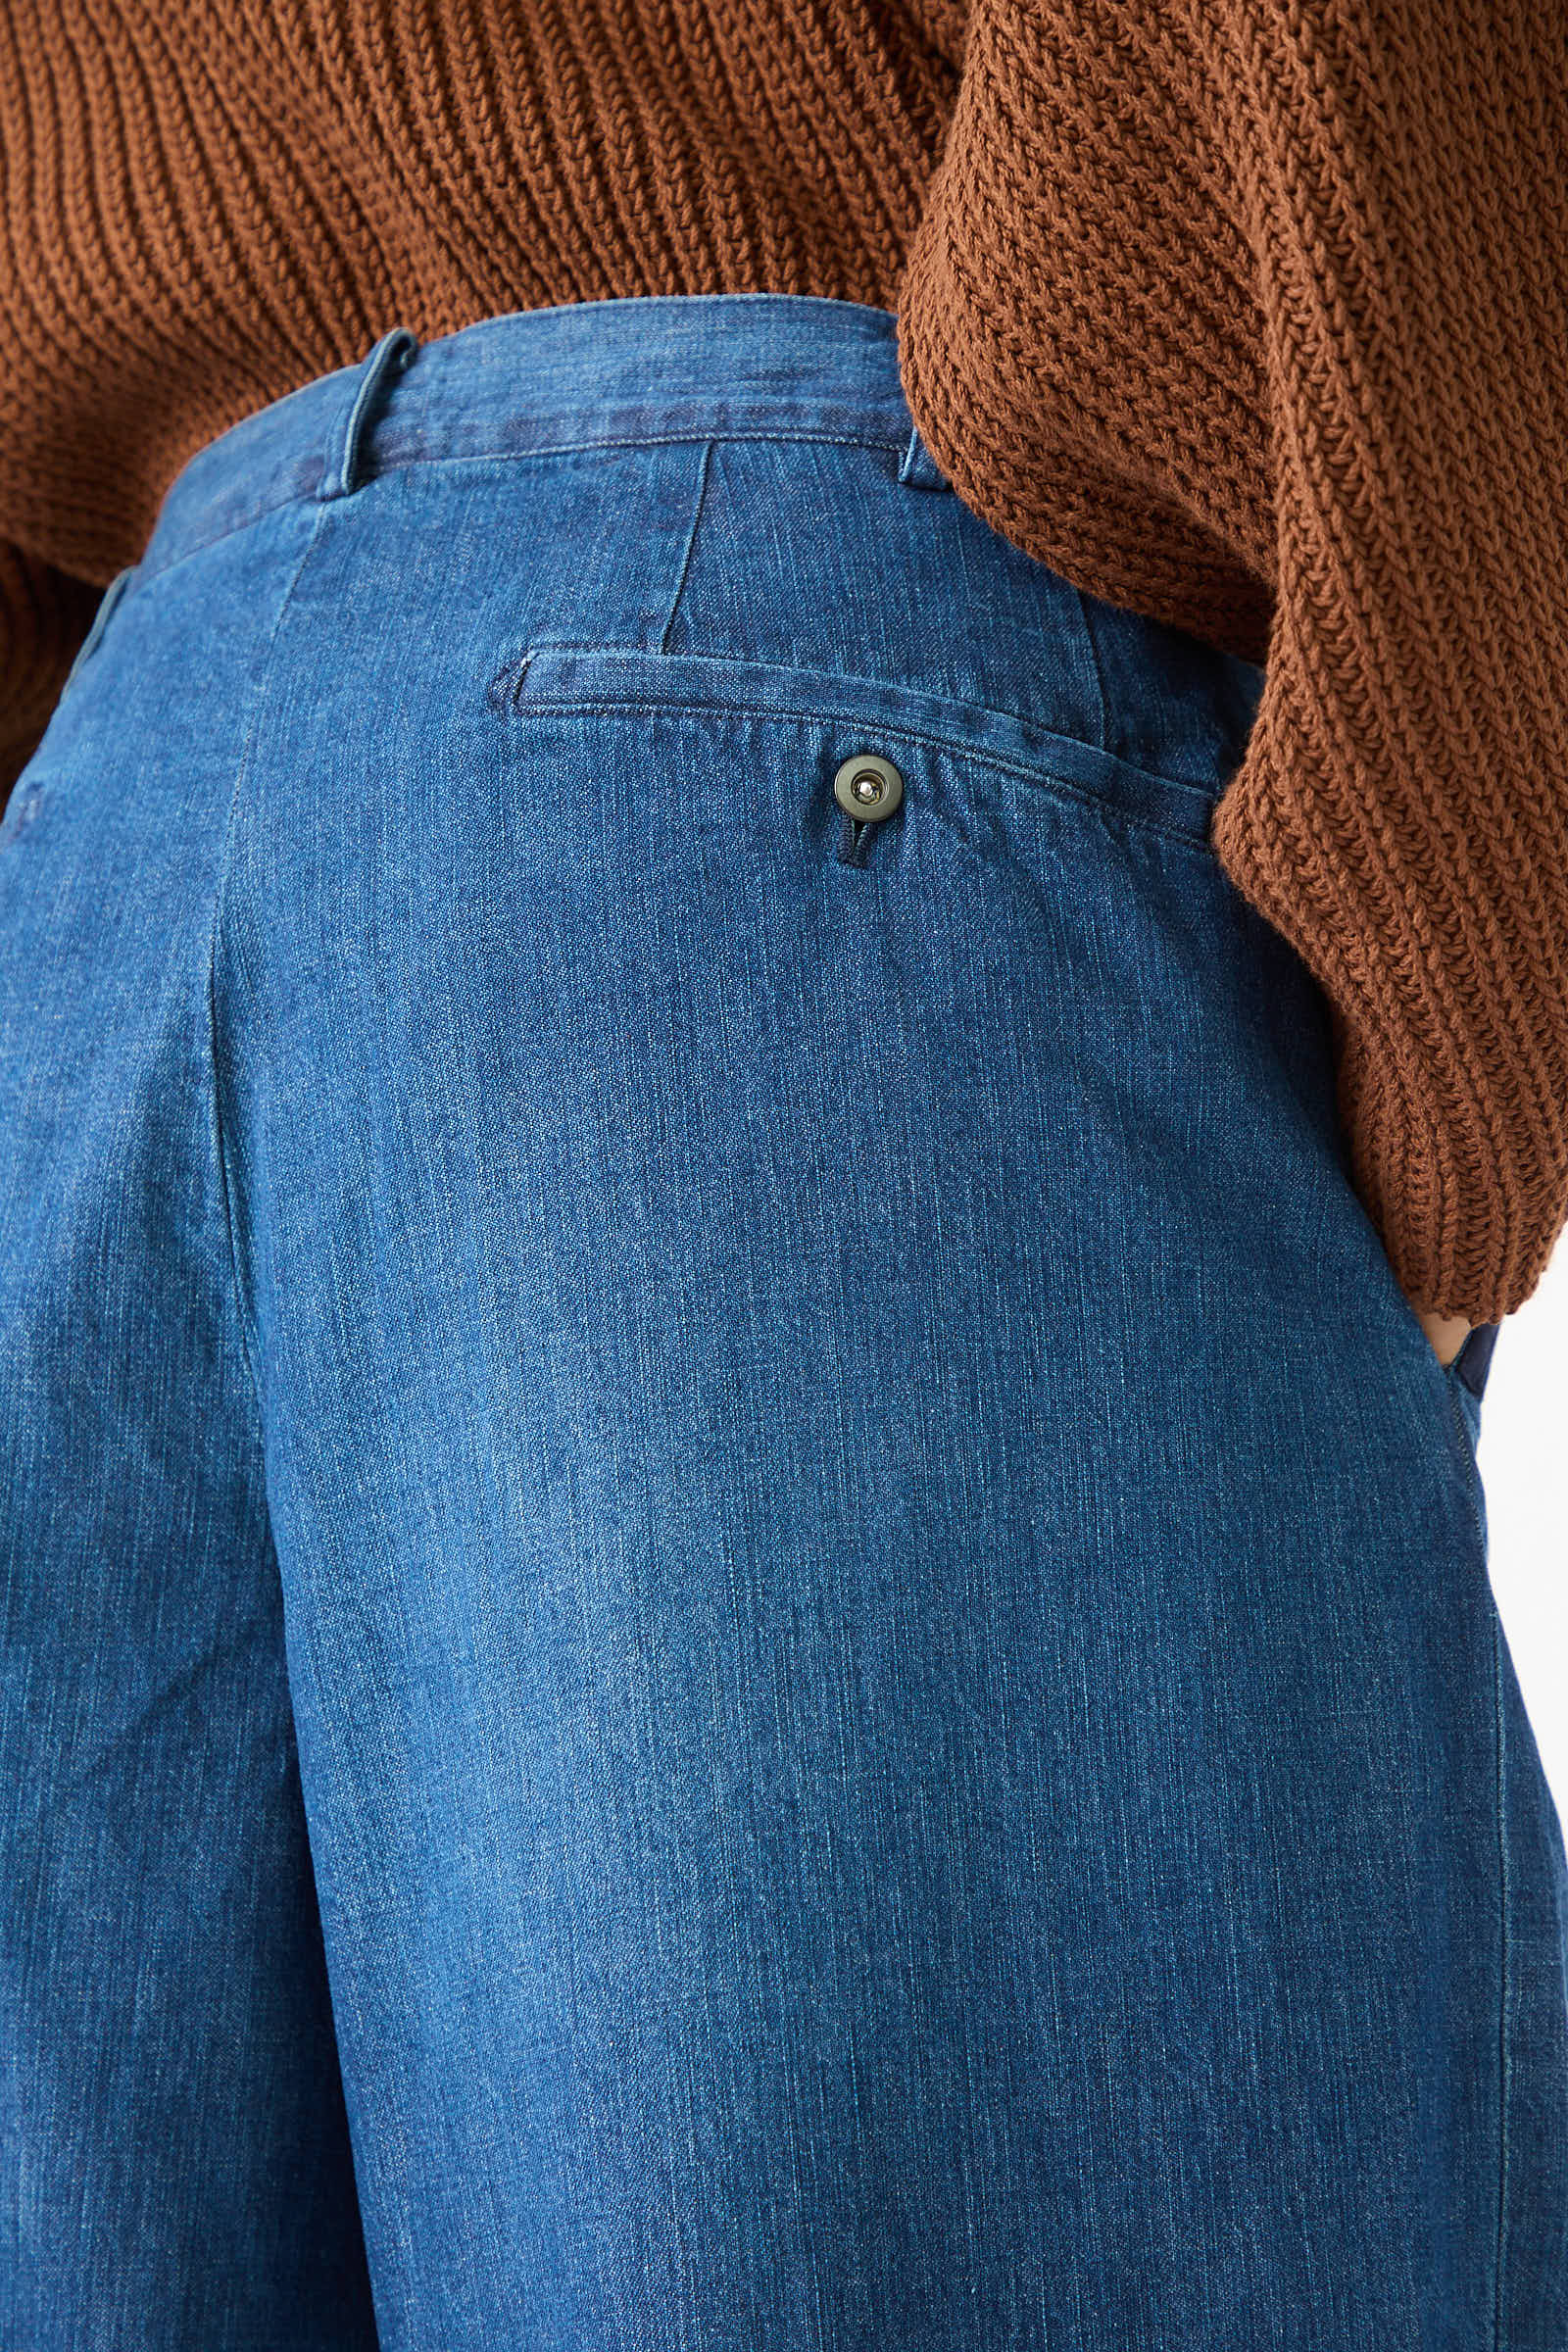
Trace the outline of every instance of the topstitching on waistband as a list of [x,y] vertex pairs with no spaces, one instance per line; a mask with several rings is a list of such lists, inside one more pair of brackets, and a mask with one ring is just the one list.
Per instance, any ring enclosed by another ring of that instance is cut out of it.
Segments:
[[402,323],[384,331],[358,364],[323,374],[239,421],[195,454],[170,488],[141,562],[154,570],[289,502],[344,499],[381,472],[420,463],[760,435],[891,447],[900,454],[899,480],[926,490],[949,487],[914,427],[900,381],[895,314],[827,297],[727,294],[616,298],[503,314],[425,343]]

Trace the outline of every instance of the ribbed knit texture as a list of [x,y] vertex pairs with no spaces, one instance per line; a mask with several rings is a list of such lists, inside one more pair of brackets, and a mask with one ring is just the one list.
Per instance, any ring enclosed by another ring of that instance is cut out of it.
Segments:
[[833,296],[898,311],[903,383],[924,438],[965,503],[1010,540],[1089,591],[1267,664],[1256,729],[1215,816],[1213,847],[1240,893],[1300,953],[1331,1000],[1353,1178],[1412,1304],[1480,1321],[1504,1315],[1534,1290],[1568,1212],[1568,57],[1558,0],[13,0],[0,17],[4,374],[0,381],[0,794],[33,751],[105,583],[146,545],[164,491],[188,457],[226,426],[407,324],[427,341],[500,312],[607,296],[769,290]]

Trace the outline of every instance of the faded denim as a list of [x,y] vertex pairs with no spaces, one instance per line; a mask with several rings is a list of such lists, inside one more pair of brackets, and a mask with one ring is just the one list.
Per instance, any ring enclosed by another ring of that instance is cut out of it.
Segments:
[[[1561,2352],[1568,2341],[1568,1891],[1561,1835],[1491,1592],[1477,1442],[1492,1329],[1442,1369],[1348,1182],[1325,997],[1217,865],[1208,820],[1245,749],[1261,673],[1081,592],[1011,546],[951,493],[911,425],[889,313],[815,297],[721,294],[513,313],[421,345],[406,329],[231,428],[184,466],[139,561],[116,581],[0,827],[1,2343],[44,2352]],[[838,763],[865,751],[897,764],[902,806],[862,824],[833,801]]]

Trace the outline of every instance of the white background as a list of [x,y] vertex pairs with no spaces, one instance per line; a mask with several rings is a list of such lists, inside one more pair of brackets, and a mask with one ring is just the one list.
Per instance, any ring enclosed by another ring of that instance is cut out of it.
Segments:
[[1568,1826],[1568,1243],[1567,1239],[1557,1249],[1536,1293],[1500,1324],[1482,1405],[1479,1464],[1486,1502],[1493,1589],[1527,1709],[1560,1818]]

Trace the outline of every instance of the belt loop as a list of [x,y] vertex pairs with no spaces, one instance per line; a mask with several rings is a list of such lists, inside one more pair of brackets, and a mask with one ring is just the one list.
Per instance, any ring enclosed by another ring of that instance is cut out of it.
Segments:
[[936,464],[921,437],[917,424],[912,426],[897,479],[913,487],[929,490],[949,490],[951,485]]
[[316,496],[319,502],[352,494],[357,486],[361,451],[372,406],[383,381],[402,370],[411,363],[420,347],[415,332],[399,324],[382,335],[360,366],[348,410],[330,436],[323,473]]

